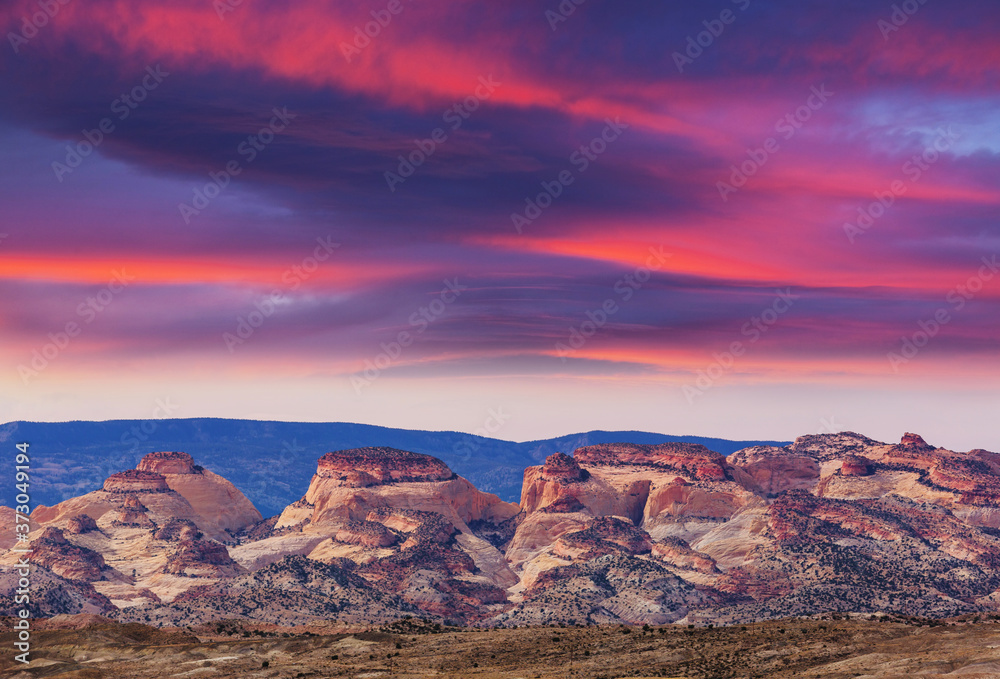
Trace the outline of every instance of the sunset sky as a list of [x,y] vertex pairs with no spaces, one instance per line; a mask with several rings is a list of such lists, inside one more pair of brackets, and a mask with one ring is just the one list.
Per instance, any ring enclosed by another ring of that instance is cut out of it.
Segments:
[[718,0],[714,2],[378,0],[371,1],[137,0],[12,0],[0,11],[6,36],[0,50],[0,421],[216,416],[363,423],[484,433],[519,441],[596,428],[771,439],[845,428],[888,441],[913,430],[938,446],[998,449],[1000,290],[1000,7],[994,2],[922,2]]

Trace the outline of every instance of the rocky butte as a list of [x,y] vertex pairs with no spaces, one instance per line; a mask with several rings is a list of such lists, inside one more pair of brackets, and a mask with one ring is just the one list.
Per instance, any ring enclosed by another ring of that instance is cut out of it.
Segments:
[[[490,626],[564,623],[731,623],[833,611],[942,617],[1000,611],[1000,455],[985,450],[949,451],[907,432],[898,443],[882,443],[852,432],[804,436],[785,447],[755,446],[726,457],[699,444],[607,444],[556,454],[525,470],[519,505],[480,491],[436,457],[383,447],[335,451],[321,457],[304,497],[265,521],[238,489],[182,452],[151,452],[133,469],[112,474],[100,489],[32,513],[40,612],[99,614],[158,625],[191,625],[234,616],[283,625],[335,620],[349,626],[412,616]],[[0,606],[9,613],[16,581],[5,568],[0,574]],[[12,565],[17,556],[5,550],[0,563]]]

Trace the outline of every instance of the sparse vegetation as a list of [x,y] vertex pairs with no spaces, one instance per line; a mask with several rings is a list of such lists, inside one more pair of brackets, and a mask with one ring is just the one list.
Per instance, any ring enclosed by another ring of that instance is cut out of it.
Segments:
[[[229,620],[195,629],[201,634],[226,637],[218,631],[251,632],[251,638],[234,646],[232,641],[205,640],[192,646],[188,630],[160,631],[138,625],[113,625],[94,630],[38,631],[37,648],[72,671],[79,660],[73,655],[81,642],[104,659],[80,667],[104,673],[106,663],[113,663],[115,679],[157,679],[177,673],[177,666],[193,653],[202,660],[200,667],[225,670],[225,676],[248,677],[267,669],[273,673],[272,661],[260,657],[274,652],[289,659],[280,665],[283,677],[351,676],[377,673],[410,678],[423,676],[432,657],[432,666],[442,679],[467,679],[472,670],[486,679],[523,677],[595,679],[599,677],[717,677],[735,679],[750,676],[821,678],[875,672],[872,656],[891,669],[913,637],[914,648],[934,648],[933,659],[923,651],[915,662],[945,662],[957,669],[989,658],[1000,659],[1000,652],[987,643],[995,634],[995,618],[972,615],[947,621],[958,625],[921,630],[924,619],[869,620],[865,617],[820,623],[809,619],[759,623],[751,636],[744,625],[693,628],[651,625],[640,628],[599,626],[559,628],[559,636],[539,633],[552,627],[511,630],[473,630],[464,628],[407,637],[408,643],[389,629],[400,624],[421,624],[432,630],[430,622],[408,619],[370,630],[323,635],[314,631],[258,630],[247,627],[245,621]],[[795,631],[809,636],[809,645],[787,643],[783,640]],[[135,652],[144,644],[158,644],[156,653]],[[920,674],[919,664],[911,666],[913,675]]]

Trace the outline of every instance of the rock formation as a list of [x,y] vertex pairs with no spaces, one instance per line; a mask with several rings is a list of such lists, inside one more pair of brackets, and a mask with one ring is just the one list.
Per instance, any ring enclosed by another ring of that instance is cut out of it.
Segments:
[[[612,622],[730,623],[833,611],[945,617],[1000,609],[1000,455],[979,448],[964,454],[933,446],[909,432],[893,445],[846,432],[804,436],[785,447],[755,446],[724,457],[698,444],[608,444],[548,455],[544,464],[525,469],[520,507],[481,492],[434,457],[388,448],[365,448],[324,454],[304,497],[265,522],[236,488],[179,452],[151,453],[134,469],[112,475],[100,490],[33,512],[31,539],[43,610],[53,613],[111,613],[122,619],[184,624],[231,615],[296,624],[323,619],[382,621],[405,614],[488,625]],[[16,579],[0,577],[0,611],[9,610]],[[6,568],[18,558],[8,550],[0,558]]]
[[277,555],[297,553],[328,563],[347,558],[361,565],[357,573],[382,589],[428,611],[443,613],[450,606],[472,617],[488,615],[490,606],[505,601],[504,588],[517,582],[499,550],[476,531],[490,533],[517,515],[520,508],[493,495],[481,492],[435,457],[387,448],[364,448],[328,453],[318,460],[317,471],[304,498],[286,509],[274,525],[274,537],[236,548],[233,553],[238,562],[249,564],[272,562]]
[[80,514],[71,517],[68,519],[65,532],[72,534],[77,535],[99,530],[96,522],[91,516],[84,514]]
[[136,469],[163,475],[169,488],[183,497],[200,517],[210,517],[212,526],[201,526],[208,534],[222,538],[221,532],[233,533],[262,519],[261,515],[247,498],[226,479],[196,465],[189,454],[181,452],[155,452],[146,455],[140,462]]
[[[306,523],[315,527],[325,525],[335,526],[349,520],[365,521],[370,511],[381,508],[403,508],[441,513],[460,530],[466,531],[468,522],[478,520],[498,522],[508,519],[517,513],[517,508],[493,495],[480,492],[466,480],[454,474],[443,462],[429,456],[386,448],[365,448],[325,454],[319,461],[317,471],[303,500],[286,510],[276,524],[276,529]],[[347,477],[353,472],[361,472],[374,479],[376,483],[361,486]]]
[[149,516],[147,507],[143,505],[136,495],[130,493],[126,498],[112,525],[118,527],[156,528],[156,523]]
[[95,551],[72,544],[65,537],[63,531],[57,528],[48,527],[31,543],[33,551],[31,560],[34,565],[44,567],[59,576],[71,580],[90,582],[102,579],[104,572],[109,570],[102,556]]
[[220,543],[204,539],[197,535],[183,534],[179,536],[175,551],[169,556],[163,568],[164,573],[179,574],[191,577],[233,577],[246,571],[232,560],[226,547]]
[[657,540],[670,538],[695,539],[747,506],[763,505],[759,483],[744,470],[730,464],[723,456],[698,444],[671,443],[656,445],[623,444],[580,447],[572,456],[561,454],[551,455],[541,467],[530,467],[525,471],[521,507],[525,514],[507,548],[506,555],[515,571],[521,574],[523,587],[531,587],[536,577],[546,570],[604,553],[623,551],[620,545],[602,544],[589,550],[576,548],[574,534],[592,529],[594,518],[611,517],[643,529],[650,541],[642,552],[649,553]]
[[153,472],[135,469],[114,474],[105,481],[103,488],[105,492],[119,494],[168,492],[170,490],[163,475]]
[[862,457],[854,455],[845,455],[841,464],[840,473],[844,476],[869,476],[872,472],[871,464],[868,460]]
[[546,481],[555,481],[564,484],[569,484],[585,480],[589,476],[587,472],[582,469],[575,458],[561,453],[556,453],[547,457],[541,473],[541,478]]
[[144,456],[137,466],[137,470],[164,475],[169,474],[194,474],[200,471],[195,465],[192,457],[186,453],[180,452],[154,452]]
[[175,518],[192,520],[210,537],[221,540],[231,539],[232,534],[261,520],[261,515],[238,489],[220,476],[196,466],[189,454],[177,452],[155,452],[145,456],[134,469],[113,474],[106,480],[102,489],[61,503],[53,507],[38,506],[32,514],[32,518],[47,525],[66,527],[74,516],[87,515],[99,523],[104,514],[121,512],[126,497],[136,494],[147,509],[150,521],[159,525]]
[[431,456],[388,448],[373,447],[344,451],[330,452],[320,458],[316,474],[322,478],[340,480],[346,480],[352,475],[363,480],[370,479],[374,481],[371,485],[407,482],[442,481],[450,479],[455,476],[443,462]]
[[[112,474],[98,490],[51,507],[38,506],[31,516],[36,526],[30,544],[43,554],[40,563],[57,577],[76,582],[89,581],[91,590],[79,592],[80,601],[95,601],[99,610],[105,600],[122,609],[151,602],[170,601],[195,584],[194,578],[234,578],[245,571],[232,560],[224,541],[233,541],[233,531],[258,523],[262,518],[249,501],[229,482],[195,465],[189,454],[172,452],[147,454],[135,469]],[[13,553],[0,558],[4,564],[13,558]]]
[[399,536],[393,531],[387,528],[382,524],[372,521],[349,521],[333,535],[333,540],[340,543],[361,545],[367,547],[375,548],[392,546],[399,541]]

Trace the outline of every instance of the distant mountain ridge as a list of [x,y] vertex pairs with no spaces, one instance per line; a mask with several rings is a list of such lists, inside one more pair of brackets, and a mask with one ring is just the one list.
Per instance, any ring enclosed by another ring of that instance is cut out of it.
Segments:
[[[0,441],[29,441],[33,454],[32,502],[49,505],[98,489],[111,474],[134,467],[145,454],[157,451],[184,451],[194,456],[205,467],[227,479],[243,492],[266,517],[278,514],[288,505],[302,497],[315,470],[316,459],[327,452],[367,447],[391,447],[435,456],[480,489],[512,502],[519,501],[524,468],[541,463],[552,452],[570,452],[583,446],[620,442],[653,444],[682,441],[701,444],[724,455],[755,445],[784,446],[788,441],[736,441],[707,437],[670,435],[632,431],[593,431],[519,443],[461,433],[410,430],[352,423],[305,423],[207,418],[192,419],[84,421],[49,423],[16,421],[0,425]],[[0,492],[0,505],[11,506],[9,483]]]

